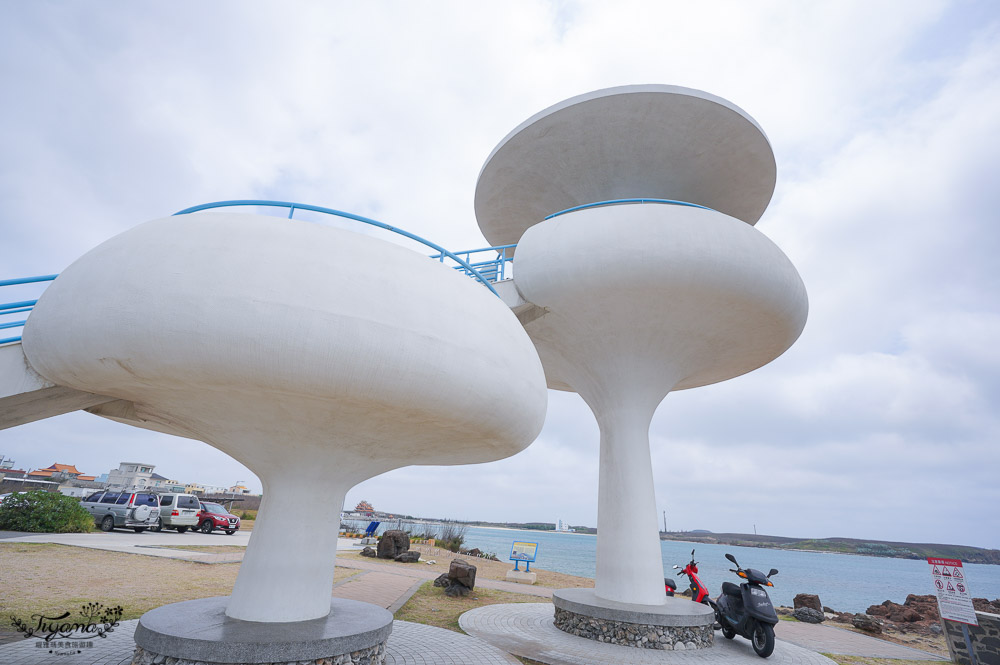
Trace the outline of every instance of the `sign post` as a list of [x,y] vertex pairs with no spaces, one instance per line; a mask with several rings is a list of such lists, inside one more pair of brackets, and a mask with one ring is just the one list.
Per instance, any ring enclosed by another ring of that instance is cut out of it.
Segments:
[[519,570],[518,564],[523,561],[526,565],[525,572],[530,572],[530,563],[535,561],[537,555],[538,543],[514,541],[512,546],[512,550],[509,559],[515,561],[515,570]]
[[960,624],[962,632],[972,665],[978,665],[976,659],[967,625],[979,626],[961,560],[929,557],[927,561],[930,566],[941,618]]

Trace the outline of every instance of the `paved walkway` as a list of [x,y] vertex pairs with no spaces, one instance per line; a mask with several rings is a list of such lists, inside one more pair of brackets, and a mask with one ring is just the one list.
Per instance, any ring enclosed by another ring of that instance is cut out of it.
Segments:
[[[117,529],[111,532],[50,534],[26,534],[18,532],[0,532],[0,542],[49,543],[134,554],[206,563],[230,563],[242,561],[244,552],[214,553],[189,550],[171,549],[165,546],[232,546],[247,547],[252,531],[239,530],[231,536],[219,531],[208,534],[192,531],[181,534],[171,531],[134,533],[136,532]],[[358,540],[339,538],[337,551],[359,551]]]
[[[392,633],[387,643],[386,665],[519,665],[519,661],[503,651],[477,639],[444,629],[395,620]],[[133,636],[138,620],[124,621],[107,639],[94,639],[92,648],[68,649],[50,649],[35,647],[42,641],[31,639],[0,646],[0,662],[4,665],[129,665],[135,646]]]
[[[718,632],[713,648],[681,651],[666,651],[643,649],[607,644],[568,634],[555,627],[552,604],[503,604],[484,606],[465,613],[459,618],[459,626],[469,634],[510,653],[552,665],[605,665],[612,664],[647,665],[687,665],[715,663],[730,665],[760,665],[761,660],[753,651],[749,641],[738,637],[733,640],[725,640]],[[770,665],[834,665],[833,661],[810,650],[779,640],[772,655],[766,662]]]
[[844,628],[828,625],[819,625],[781,620],[776,628],[776,636],[783,640],[818,652],[906,660],[938,660],[948,662],[949,659],[920,650],[862,634]]

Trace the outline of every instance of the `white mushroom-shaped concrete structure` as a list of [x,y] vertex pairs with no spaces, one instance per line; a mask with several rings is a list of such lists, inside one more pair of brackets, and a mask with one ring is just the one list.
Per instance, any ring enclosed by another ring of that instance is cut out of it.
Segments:
[[543,424],[547,396],[543,372],[533,345],[507,306],[480,283],[411,250],[370,236],[311,223],[255,215],[208,212],[150,221],[103,243],[66,269],[40,299],[24,331],[23,346],[32,368],[55,383],[120,399],[94,412],[121,422],[205,441],[247,465],[264,485],[264,500],[225,615],[252,622],[305,622],[329,614],[340,511],[346,491],[356,483],[394,468],[416,464],[447,465],[486,462],[514,455],[532,442]]
[[798,337],[806,321],[807,299],[803,283],[787,256],[753,226],[767,206],[775,185],[775,163],[768,141],[756,123],[737,106],[706,93],[672,86],[650,85],[601,90],[567,100],[530,118],[500,143],[484,166],[476,189],[476,212],[483,234],[495,245],[517,242],[514,281],[519,296],[535,306],[534,314],[521,318],[538,351],[550,387],[578,392],[593,410],[601,431],[596,598],[640,605],[664,605],[663,572],[647,429],[655,410],[669,391],[719,382],[756,369],[782,354]]

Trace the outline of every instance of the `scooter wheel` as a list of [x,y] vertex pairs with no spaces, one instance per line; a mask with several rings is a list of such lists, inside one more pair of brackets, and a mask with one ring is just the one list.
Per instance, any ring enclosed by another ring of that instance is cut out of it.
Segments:
[[721,626],[721,630],[723,637],[730,640],[734,639],[736,634],[735,630],[726,620],[722,619],[719,622]]
[[757,622],[755,625],[751,640],[754,651],[759,656],[765,658],[771,655],[774,649],[775,641],[774,631],[771,625]]

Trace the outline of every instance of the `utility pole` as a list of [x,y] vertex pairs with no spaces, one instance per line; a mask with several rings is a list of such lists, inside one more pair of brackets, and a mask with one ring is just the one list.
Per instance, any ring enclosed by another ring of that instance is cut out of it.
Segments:
[[667,531],[666,517],[666,513],[664,509],[663,514],[663,530],[665,534]]

